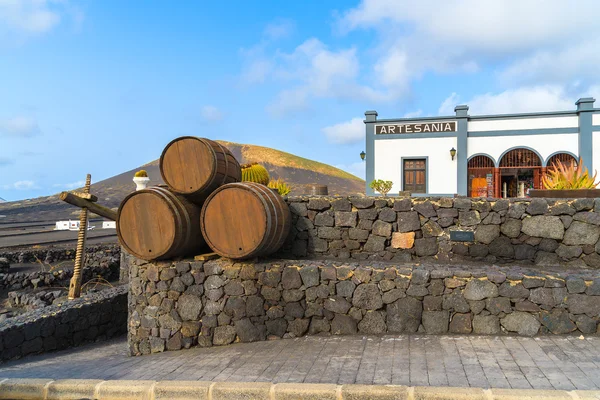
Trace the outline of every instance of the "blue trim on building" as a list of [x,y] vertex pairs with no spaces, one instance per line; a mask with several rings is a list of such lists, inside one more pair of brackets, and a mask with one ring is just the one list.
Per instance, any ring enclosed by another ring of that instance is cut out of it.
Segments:
[[429,121],[450,122],[455,120],[455,116],[438,116],[436,117],[426,117],[408,118],[386,119],[377,119],[377,123],[382,125],[393,124],[400,122],[403,123],[417,121]]
[[497,167],[498,165],[498,161],[497,161],[490,155],[486,153],[477,153],[472,155],[467,159],[467,163],[473,158],[477,156],[485,156],[489,158],[493,161],[494,165],[494,167]]
[[593,125],[592,127],[592,131],[600,131],[600,126]]
[[516,149],[526,149],[530,150],[536,154],[539,158],[542,165],[543,167],[544,160],[541,156],[538,151],[530,147],[526,146],[514,146],[504,151],[500,156],[498,160],[498,165],[499,167],[503,157],[509,152]]
[[[572,111],[560,111],[550,112],[528,113],[514,113],[508,114],[486,115],[468,115],[469,120],[502,119],[538,118],[558,117],[573,116],[577,116],[578,110],[574,110]],[[405,123],[408,122],[431,121],[438,121],[442,122],[446,120],[455,120],[455,116],[438,116],[434,117],[399,118],[393,119],[377,119],[378,124],[391,124],[399,122]],[[600,113],[600,108],[593,108],[589,110],[595,113]]]
[[593,104],[596,99],[590,98],[581,98],[576,102],[579,118],[579,133],[578,148],[583,167],[587,168],[590,173],[594,171],[593,158],[593,132],[592,128],[593,118]]
[[552,112],[526,113],[496,114],[498,115],[476,115],[470,116],[470,120],[493,119],[509,119],[532,118],[540,118],[557,117],[572,116],[576,116],[577,112],[575,111],[556,111]]
[[568,154],[572,156],[577,160],[580,158],[575,154],[569,151],[561,151],[563,150],[552,153],[548,156],[546,160],[543,160],[543,166],[546,167],[548,166],[548,162],[554,155],[561,154]]
[[[534,129],[512,130],[486,131],[477,131],[473,132],[467,131],[467,137],[487,137],[510,136],[545,135],[543,134],[571,134],[578,133],[580,130],[576,127],[568,127],[566,128],[554,128]],[[454,132],[428,132],[405,134],[374,134],[374,140],[397,139],[408,139],[415,138],[419,139],[424,138],[435,138],[458,137],[458,131]],[[459,117],[454,120],[459,122]],[[597,127],[600,131],[600,126]]]
[[378,115],[376,111],[365,111],[366,137],[366,150],[365,148],[366,155],[365,159],[366,165],[366,176],[365,174],[366,188],[365,193],[369,196],[375,196],[374,190],[369,187],[370,182],[374,181],[374,165],[375,159],[374,150],[375,128],[375,124],[377,121],[377,117]]
[[469,132],[468,135],[470,137],[486,137],[509,136],[521,136],[532,135],[555,134],[569,134],[578,133],[579,129],[576,127],[570,127],[566,128],[555,128],[533,129],[513,130],[485,131],[481,131]]
[[401,191],[405,191],[403,179],[404,179],[404,169],[403,171],[404,164],[404,160],[420,160],[425,159],[426,163],[425,165],[426,173],[425,179],[426,181],[426,193],[419,195],[429,196],[429,156],[409,156],[407,157],[401,157],[400,168],[400,185]]
[[457,105],[455,109],[458,130],[457,135],[456,172],[457,176],[457,194],[459,195],[466,196],[468,192],[468,148],[467,144],[468,140],[468,106],[464,105]]

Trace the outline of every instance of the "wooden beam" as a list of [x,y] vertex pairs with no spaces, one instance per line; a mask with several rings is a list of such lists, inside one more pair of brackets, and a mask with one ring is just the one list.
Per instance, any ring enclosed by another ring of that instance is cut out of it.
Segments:
[[58,196],[61,200],[78,207],[83,208],[87,208],[91,212],[104,217],[111,220],[116,221],[117,219],[117,212],[113,210],[108,208],[92,202],[88,200],[81,198],[74,194],[69,192],[63,192]]
[[75,192],[70,192],[75,195],[77,195],[76,196],[89,201],[92,202],[97,202],[98,200],[97,196],[94,195],[89,193],[79,192],[73,191]]

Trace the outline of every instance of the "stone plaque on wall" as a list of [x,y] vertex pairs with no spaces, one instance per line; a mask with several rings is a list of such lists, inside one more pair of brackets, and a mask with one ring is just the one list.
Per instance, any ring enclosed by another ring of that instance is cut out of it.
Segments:
[[474,240],[474,232],[472,231],[465,231],[451,230],[450,233],[450,240],[452,241],[469,242],[473,242]]

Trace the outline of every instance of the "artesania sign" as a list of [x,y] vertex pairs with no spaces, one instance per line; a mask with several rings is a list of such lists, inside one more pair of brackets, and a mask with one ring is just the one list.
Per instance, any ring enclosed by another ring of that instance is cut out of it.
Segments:
[[450,121],[446,122],[434,122],[428,123],[406,124],[380,125],[375,125],[375,134],[394,134],[417,133],[446,132],[455,132],[457,129],[457,125],[456,121]]

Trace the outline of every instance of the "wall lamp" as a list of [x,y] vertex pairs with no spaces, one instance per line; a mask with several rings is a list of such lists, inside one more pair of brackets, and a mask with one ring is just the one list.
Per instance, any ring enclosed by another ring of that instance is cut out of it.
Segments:
[[456,152],[457,152],[455,148],[453,148],[450,150],[450,154],[452,158],[453,161],[455,156],[456,156]]
[[361,151],[360,156],[361,160],[364,161],[365,159],[366,153],[363,151]]

